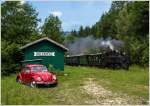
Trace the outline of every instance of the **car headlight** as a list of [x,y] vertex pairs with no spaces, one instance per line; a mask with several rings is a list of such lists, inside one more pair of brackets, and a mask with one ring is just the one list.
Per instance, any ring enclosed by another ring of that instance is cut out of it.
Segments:
[[41,77],[38,77],[37,80],[40,81],[42,80]]
[[53,74],[53,79],[56,80],[56,76],[54,75]]

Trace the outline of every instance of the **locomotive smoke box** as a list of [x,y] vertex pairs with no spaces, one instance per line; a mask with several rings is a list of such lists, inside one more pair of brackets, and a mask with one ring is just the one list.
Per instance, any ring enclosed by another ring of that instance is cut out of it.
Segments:
[[68,49],[69,47],[69,55],[73,55],[86,54],[97,53],[103,51],[111,51],[109,50],[116,51],[120,51],[120,49],[124,47],[124,42],[120,40],[112,39],[109,37],[105,39],[101,38],[100,39],[96,39],[92,36],[88,36],[88,37],[81,38],[77,38],[73,43],[67,42],[65,42],[65,45]]

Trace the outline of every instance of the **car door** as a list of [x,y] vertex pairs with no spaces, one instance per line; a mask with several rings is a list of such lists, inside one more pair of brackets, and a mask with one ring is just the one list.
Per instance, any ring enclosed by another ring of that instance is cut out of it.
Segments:
[[23,84],[24,82],[25,84],[25,73],[26,75],[25,71],[25,67],[23,67],[22,70],[21,75]]
[[26,67],[25,70],[24,77],[25,83],[29,83],[31,78],[30,79],[31,75],[31,71],[30,68]]

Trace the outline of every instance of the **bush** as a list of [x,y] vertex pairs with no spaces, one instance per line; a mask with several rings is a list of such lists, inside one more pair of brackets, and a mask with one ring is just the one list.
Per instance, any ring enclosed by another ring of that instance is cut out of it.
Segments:
[[17,69],[18,65],[16,64],[19,64],[22,58],[22,53],[19,49],[19,45],[13,43],[11,44],[3,42],[2,43],[3,47],[2,45],[2,53],[1,51],[2,55],[1,53],[2,59],[2,72],[1,70],[3,76],[4,75],[8,75],[12,73],[16,73],[14,72],[18,71],[18,67]]
[[149,60],[149,48],[148,47],[144,49],[142,53],[141,64],[145,66],[148,66]]
[[49,64],[48,69],[49,71],[57,75],[64,75],[64,72],[55,68],[54,67],[52,64]]

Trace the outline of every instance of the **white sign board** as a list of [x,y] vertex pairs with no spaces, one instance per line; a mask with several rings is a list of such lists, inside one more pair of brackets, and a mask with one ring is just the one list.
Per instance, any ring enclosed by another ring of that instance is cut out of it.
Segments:
[[55,56],[55,52],[34,52],[34,56]]

